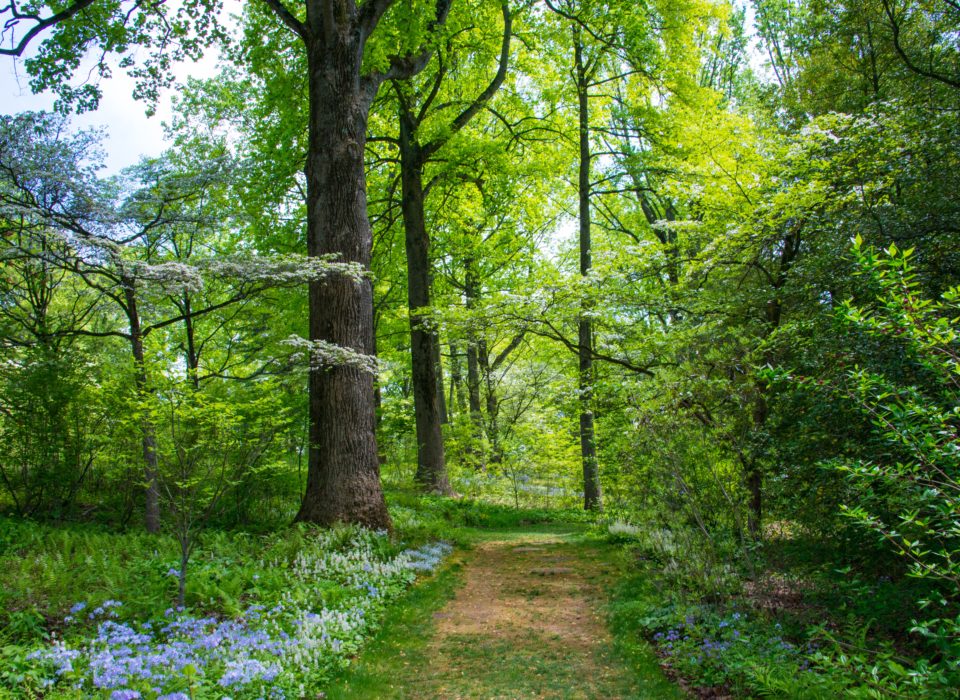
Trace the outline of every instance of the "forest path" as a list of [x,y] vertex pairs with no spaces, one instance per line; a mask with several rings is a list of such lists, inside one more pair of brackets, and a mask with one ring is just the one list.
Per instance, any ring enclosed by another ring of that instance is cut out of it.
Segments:
[[582,541],[576,529],[532,526],[523,530],[479,531],[475,547],[459,556],[447,572],[417,587],[399,614],[388,619],[383,631],[328,697],[342,700],[360,698],[475,699],[479,700],[532,698],[595,699],[673,698],[682,696],[661,674],[652,655],[639,669],[630,667],[615,651],[613,641],[604,623],[604,605],[618,574],[613,547]]

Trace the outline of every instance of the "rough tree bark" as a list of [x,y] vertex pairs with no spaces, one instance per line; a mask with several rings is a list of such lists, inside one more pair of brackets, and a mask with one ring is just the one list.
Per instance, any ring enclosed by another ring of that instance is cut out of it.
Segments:
[[[361,80],[362,34],[350,21],[333,27],[333,16],[310,17],[323,9],[319,3],[308,3],[308,22],[315,28],[306,37],[309,79],[309,139],[306,165],[307,195],[307,246],[310,257],[336,253],[342,261],[358,263],[368,269],[371,257],[372,237],[366,206],[364,158],[368,114],[376,89]],[[311,367],[309,378],[309,408],[310,418],[307,487],[296,520],[322,523],[357,522],[374,528],[389,528],[390,521],[380,483],[379,464],[375,433],[375,401],[372,375],[352,366]],[[323,281],[312,281],[309,286],[309,339],[322,339],[367,355],[374,353],[372,288],[368,281],[358,283],[342,276]]]
[[[387,69],[362,72],[365,45],[394,0],[305,0],[305,20],[281,0],[261,0],[302,43],[306,49],[308,77],[308,150],[305,169],[307,184],[307,246],[309,255],[335,254],[342,261],[369,265],[372,241],[367,214],[363,160],[369,107],[384,80],[409,78],[424,67],[431,54],[426,44],[390,58]],[[356,522],[375,527],[389,527],[390,523],[379,480],[372,376],[353,366],[311,367],[309,382],[310,439],[307,490],[297,519],[329,524],[341,521]],[[12,33],[26,25],[9,48],[0,48],[0,54],[20,56],[38,35],[62,23],[80,22],[88,31],[75,32],[78,55],[100,42],[101,58],[116,48],[107,46],[110,35],[120,27],[165,25],[164,3],[137,3],[127,12],[116,3],[75,0],[43,17],[33,11],[20,13],[13,2],[0,12],[13,14],[4,24]],[[341,277],[309,284],[310,341],[324,340],[364,354],[373,354],[372,285]],[[445,23],[452,0],[436,0],[434,15],[428,19],[428,32]],[[219,25],[214,21],[210,30],[199,29],[199,39],[212,40],[220,36]],[[213,13],[217,3],[192,3],[191,10]],[[99,4],[102,13],[83,13],[86,8]]]
[[[156,534],[161,530],[159,476],[159,468],[155,426],[146,413],[140,420],[142,452],[144,461],[145,479],[145,527],[148,533]],[[134,380],[138,398],[144,397],[148,390],[148,379],[146,370],[142,328],[138,308],[135,282],[132,278],[121,277],[124,297],[124,309],[127,316],[129,333],[128,337],[134,362]]]
[[[599,510],[602,505],[592,406],[593,390],[593,333],[592,324],[585,308],[578,322],[578,334],[579,382],[581,409],[579,422],[584,489],[584,507],[588,510]],[[579,179],[578,183],[579,219],[580,274],[588,277],[592,264],[590,205],[590,182],[591,160],[589,114],[589,78],[584,59],[582,37],[578,26],[574,26],[573,33],[575,60],[575,76],[578,99],[579,145]]]
[[[392,57],[387,71],[364,73],[362,67],[365,44],[394,0],[306,0],[306,21],[301,21],[279,0],[264,0],[277,17],[300,38],[306,49],[308,77],[308,148],[305,170],[307,185],[307,247],[309,256],[335,255],[340,260],[369,268],[373,238],[367,213],[364,156],[369,110],[382,82],[412,76],[424,67],[431,53],[422,46],[410,54]],[[307,485],[297,520],[327,524],[353,522],[376,528],[391,527],[381,485],[375,431],[375,394],[371,374],[353,365],[316,366],[312,362],[309,379],[309,441]],[[368,279],[360,283],[343,276],[309,283],[309,340],[324,340],[366,355],[374,354],[372,286]],[[452,0],[437,0],[430,30],[446,21]]]
[[399,116],[402,199],[402,212],[404,221],[408,285],[408,301],[410,312],[412,371],[418,461],[415,480],[424,490],[450,495],[452,491],[447,477],[443,439],[441,427],[442,415],[439,397],[437,369],[435,359],[439,354],[439,339],[435,331],[429,327],[429,319],[420,312],[430,305],[430,280],[429,235],[426,230],[422,176],[425,157],[415,137],[416,124],[409,109],[401,107]]

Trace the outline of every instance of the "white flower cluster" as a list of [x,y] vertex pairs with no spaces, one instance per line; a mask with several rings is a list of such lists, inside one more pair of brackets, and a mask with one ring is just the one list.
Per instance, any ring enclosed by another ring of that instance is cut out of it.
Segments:
[[310,369],[323,369],[338,366],[347,366],[375,376],[379,374],[381,370],[380,364],[376,356],[362,353],[349,348],[322,340],[309,340],[296,335],[291,335],[282,342],[294,349],[293,360],[308,358]]
[[247,258],[210,260],[202,262],[202,267],[205,272],[216,277],[273,283],[282,286],[294,285],[341,275],[359,283],[368,274],[364,267],[358,263],[338,262],[335,256],[312,257],[291,254],[283,256],[258,256]]
[[129,275],[138,280],[152,283],[157,287],[167,293],[185,290],[192,292],[200,292],[204,287],[204,281],[201,271],[195,266],[175,261],[153,264],[124,261],[123,266]]
[[639,537],[642,533],[641,528],[630,524],[620,520],[618,520],[608,525],[608,531],[610,535],[621,537],[629,537],[634,538]]

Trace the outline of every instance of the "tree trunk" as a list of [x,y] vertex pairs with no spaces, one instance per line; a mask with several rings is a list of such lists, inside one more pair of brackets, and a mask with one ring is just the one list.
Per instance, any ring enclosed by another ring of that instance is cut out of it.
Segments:
[[484,340],[479,340],[478,345],[478,359],[484,383],[487,418],[486,426],[487,434],[490,445],[490,451],[489,462],[496,464],[502,462],[502,449],[499,438],[498,414],[499,406],[495,390],[489,358],[489,350]]
[[439,355],[438,336],[429,326],[430,320],[420,312],[430,305],[430,280],[429,237],[426,231],[422,179],[423,165],[419,146],[416,142],[412,117],[402,108],[400,114],[400,141],[402,204],[402,213],[404,222],[408,280],[408,302],[410,313],[412,374],[418,462],[415,480],[426,491],[447,494],[453,494],[447,478],[441,423],[440,389],[438,383],[436,359]]
[[[345,29],[311,34],[306,43],[309,78],[309,143],[305,170],[307,185],[307,247],[309,256],[336,254],[341,261],[358,263],[369,269],[373,237],[367,215],[364,157],[368,112],[376,91],[361,80],[362,32]],[[356,366],[344,365],[318,367],[312,362],[309,377],[309,442],[307,487],[296,520],[331,525],[338,522],[352,522],[375,528],[390,528],[390,520],[381,486],[375,430],[375,397],[372,374]],[[367,355],[374,352],[372,286],[369,280],[357,282],[342,275],[309,283],[309,339],[322,339]]]
[[467,409],[467,403],[466,396],[464,391],[460,347],[454,343],[450,343],[450,355],[451,359],[450,364],[451,371],[450,394],[450,406],[455,406],[457,415],[465,413]]
[[442,425],[446,424],[450,421],[445,393],[445,386],[440,338],[438,333],[434,333],[434,339],[433,348],[434,354],[433,363],[436,369],[437,385],[437,398],[439,409],[440,421]]
[[[148,533],[156,534],[160,531],[161,525],[160,515],[159,468],[155,427],[148,414],[144,413],[140,421],[142,450],[146,483],[145,496],[145,527]],[[145,399],[147,392],[147,378],[143,340],[134,279],[122,278],[121,282],[124,290],[125,308],[128,319],[129,337],[134,364],[134,380],[138,399]]]
[[[598,462],[596,452],[594,421],[592,406],[593,385],[592,338],[592,324],[587,313],[588,309],[584,308],[578,326],[579,381],[581,410],[579,423],[584,487],[584,507],[588,510],[599,510],[602,506]],[[589,136],[589,109],[588,80],[585,70],[582,39],[579,31],[576,27],[573,31],[578,101],[579,133],[579,181],[578,185],[580,270],[582,276],[588,276],[592,265],[592,255],[590,209],[590,188],[591,155]]]
[[184,324],[186,339],[186,366],[189,379],[193,385],[195,390],[199,390],[200,385],[199,380],[199,354],[196,345],[194,321],[192,311],[191,299],[189,293],[185,292],[182,301],[182,309],[184,317]]
[[[475,330],[470,329],[467,347],[467,379],[468,401],[472,431],[472,436],[470,452],[476,460],[476,465],[477,470],[486,468],[486,461],[482,443],[484,435],[484,431],[481,401],[479,349]],[[477,277],[474,261],[472,257],[464,258],[466,309],[474,310],[479,294],[479,281]]]

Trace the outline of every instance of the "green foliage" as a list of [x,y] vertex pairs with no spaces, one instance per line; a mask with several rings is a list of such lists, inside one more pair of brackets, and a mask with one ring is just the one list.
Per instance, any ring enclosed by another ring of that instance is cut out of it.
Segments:
[[386,495],[394,525],[399,536],[408,541],[419,542],[438,539],[463,543],[471,539],[468,528],[506,529],[539,524],[574,523],[588,523],[593,517],[577,508],[517,508],[510,504],[502,504],[483,499],[451,498],[423,494],[408,490],[388,490]]
[[904,558],[910,575],[929,585],[912,629],[927,639],[941,661],[923,670],[948,683],[956,680],[960,633],[956,592],[960,574],[956,557],[960,527],[960,502],[956,497],[960,467],[955,448],[960,380],[957,358],[957,291],[951,288],[938,300],[926,299],[910,261],[911,251],[899,251],[893,245],[883,257],[860,247],[859,238],[855,249],[860,269],[876,291],[875,302],[860,307],[848,302],[837,312],[842,322],[871,338],[897,345],[912,367],[911,378],[923,378],[923,385],[906,383],[902,374],[886,372],[884,366],[857,366],[820,377],[800,379],[800,389],[818,393],[824,400],[845,401],[863,414],[882,448],[869,457],[856,460],[837,458],[826,465],[844,475],[851,487],[850,498],[840,505],[844,516],[876,535],[894,552]]

